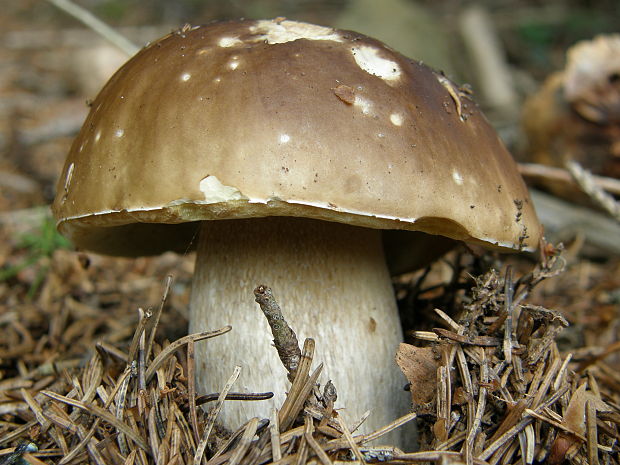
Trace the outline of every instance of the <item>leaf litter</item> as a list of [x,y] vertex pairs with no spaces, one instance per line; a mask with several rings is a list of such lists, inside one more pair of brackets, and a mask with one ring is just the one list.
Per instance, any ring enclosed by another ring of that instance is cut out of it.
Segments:
[[[347,425],[335,409],[337,386],[316,384],[323,365],[314,360],[314,341],[306,338],[300,349],[292,327],[275,346],[280,351],[292,385],[284,403],[267,418],[251,418],[238,431],[228,431],[217,422],[218,413],[227,399],[253,400],[269,398],[270,393],[234,393],[235,371],[217,393],[197,393],[194,382],[194,345],[230,331],[229,327],[183,337],[182,319],[192,270],[187,257],[134,260],[111,266],[106,272],[135,276],[135,280],[98,280],[89,277],[88,260],[101,260],[101,270],[112,261],[59,250],[51,256],[48,274],[36,301],[11,294],[11,282],[2,284],[4,306],[0,316],[3,332],[0,350],[2,377],[0,384],[0,463],[115,464],[233,464],[438,463],[493,464],[540,463],[619,464],[620,391],[613,388],[619,377],[606,364],[613,348],[578,354],[560,352],[557,341],[568,322],[560,312],[528,302],[538,285],[561,272],[562,258],[556,253],[546,254],[535,268],[518,276],[509,265],[501,273],[492,269],[478,275],[472,288],[463,292],[461,280],[453,277],[443,285],[421,290],[423,278],[397,289],[402,301],[411,295],[451,296],[451,304],[432,312],[433,327],[411,333],[417,345],[401,344],[396,359],[410,383],[413,412],[366,436],[355,432],[360,423]],[[375,446],[382,435],[410,421],[417,421],[420,446],[418,452],[405,452],[393,446]],[[280,310],[270,289],[261,285],[254,293],[263,310]],[[175,272],[175,282],[165,280],[163,297],[157,298],[151,289],[162,289],[157,278],[165,271]],[[140,309],[135,296],[150,288],[149,302],[160,301],[154,308]],[[459,266],[452,276],[472,276],[475,267]],[[129,308],[139,309],[128,320]],[[206,411],[199,405],[213,405]],[[177,335],[171,342],[164,338]]]

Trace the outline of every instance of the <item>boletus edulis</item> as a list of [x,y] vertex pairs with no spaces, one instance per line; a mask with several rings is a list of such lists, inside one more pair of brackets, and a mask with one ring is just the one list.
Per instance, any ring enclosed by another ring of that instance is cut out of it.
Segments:
[[[199,393],[218,392],[237,364],[243,367],[235,391],[273,391],[278,406],[289,387],[285,371],[270,343],[271,333],[252,295],[258,284],[269,284],[299,338],[312,337],[317,341],[315,359],[325,364],[323,380],[332,379],[338,391],[340,412],[351,424],[369,409],[366,431],[388,423],[407,411],[409,394],[403,392],[404,380],[392,359],[403,336],[382,243],[382,230],[412,231],[399,236],[413,242],[424,236],[424,253],[434,249],[432,238],[441,236],[498,249],[536,248],[541,229],[515,163],[473,101],[446,77],[362,34],[281,19],[225,22],[181,29],[145,47],[119,70],[99,93],[66,161],[53,208],[59,230],[80,248],[106,254],[136,256],[169,250],[184,251],[196,242],[197,252],[190,311],[190,332],[233,325],[232,333],[196,345]],[[268,417],[271,402],[228,402],[223,418],[232,428],[254,416]],[[416,257],[397,257],[394,262],[416,261]]]

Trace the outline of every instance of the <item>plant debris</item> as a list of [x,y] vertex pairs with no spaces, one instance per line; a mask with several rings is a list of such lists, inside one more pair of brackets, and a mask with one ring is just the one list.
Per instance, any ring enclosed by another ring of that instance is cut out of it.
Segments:
[[524,302],[535,287],[547,278],[557,275],[562,269],[562,258],[556,253],[544,257],[542,263],[514,283],[510,266],[503,275],[492,269],[476,279],[469,302],[463,303],[455,320],[441,310],[434,309],[439,320],[448,328],[435,328],[431,331],[415,331],[412,336],[428,343],[424,348],[402,344],[397,355],[397,361],[410,383],[414,411],[419,414],[421,448],[437,452],[453,452],[459,455],[459,463],[550,463],[619,463],[620,447],[619,443],[620,409],[617,396],[602,393],[595,378],[586,372],[576,373],[569,367],[573,354],[560,354],[556,342],[560,332],[570,325],[560,312]]
[[259,305],[269,324],[274,338],[274,343],[281,361],[288,373],[289,380],[292,382],[300,362],[301,354],[297,337],[295,333],[285,320],[283,316],[280,308],[273,296],[271,289],[264,285],[260,285],[254,290],[255,300]]
[[[267,418],[250,418],[238,431],[228,431],[218,423],[218,413],[229,402],[270,398],[271,393],[233,393],[238,368],[223,385],[220,393],[197,393],[194,382],[194,346],[226,332],[229,328],[175,338],[171,343],[162,338],[183,330],[175,327],[180,309],[187,305],[186,286],[192,271],[182,267],[192,258],[169,256],[135,261],[122,261],[58,250],[51,256],[48,273],[35,301],[1,314],[6,344],[0,343],[3,376],[0,385],[0,464],[22,463],[73,464],[255,464],[414,463],[425,462],[491,464],[504,463],[618,463],[620,414],[619,395],[608,389],[610,374],[599,383],[593,373],[600,373],[614,348],[580,355],[561,354],[556,342],[567,322],[559,312],[525,301],[547,277],[558,274],[561,262],[552,246],[543,248],[548,254],[541,265],[517,279],[509,267],[505,273],[489,271],[476,278],[474,289],[464,292],[458,279],[450,278],[447,288],[461,314],[453,319],[447,311],[437,309],[433,313],[443,326],[414,334],[426,347],[401,346],[397,360],[410,380],[414,411],[370,434],[355,433],[362,421],[347,425],[334,407],[337,385],[318,386],[322,363],[313,367],[314,341],[306,338],[301,349],[268,286],[258,286],[255,296],[278,328],[288,328],[282,341],[274,335],[276,349],[295,344],[298,356],[296,370],[289,370],[292,384],[284,403]],[[177,283],[165,280],[163,297],[146,297],[159,305],[132,313],[133,325],[120,312],[139,305],[125,296],[155,285],[157,281],[117,281],[115,289],[107,274],[102,277],[107,287],[88,276],[94,265],[107,272],[131,276],[130,269],[139,266],[143,279],[177,267],[180,273]],[[422,450],[407,453],[394,446],[374,445],[385,434],[417,418]],[[475,268],[457,265],[455,275],[471,274]],[[20,277],[30,284],[28,274],[16,277],[13,286],[21,288]],[[420,293],[440,295],[436,286]],[[101,314],[101,304],[112,308],[109,315]]]

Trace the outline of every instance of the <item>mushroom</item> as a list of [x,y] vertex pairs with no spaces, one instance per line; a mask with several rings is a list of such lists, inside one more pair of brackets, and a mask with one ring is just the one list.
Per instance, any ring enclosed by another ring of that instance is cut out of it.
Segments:
[[[373,410],[365,429],[370,430],[390,422],[408,409],[403,379],[392,358],[403,337],[381,240],[382,230],[402,230],[401,239],[415,241],[440,236],[499,249],[533,249],[539,240],[540,226],[514,162],[473,101],[444,76],[401,55],[374,39],[352,32],[280,19],[226,22],[181,29],[142,49],[111,78],[92,104],[91,111],[69,153],[53,207],[59,230],[79,247],[101,253],[135,256],[198,246],[190,308],[190,332],[231,324],[234,332],[197,347],[198,388],[203,392],[218,391],[237,363],[244,368],[235,389],[246,391],[274,391],[277,405],[289,387],[283,368],[269,342],[269,329],[252,298],[252,290],[262,282],[272,287],[287,319],[300,338],[313,337],[317,342],[316,359],[325,363],[324,375],[335,383],[345,418],[356,422],[366,410]],[[227,405],[225,420],[232,428],[253,416],[267,417],[270,404],[241,402]]]

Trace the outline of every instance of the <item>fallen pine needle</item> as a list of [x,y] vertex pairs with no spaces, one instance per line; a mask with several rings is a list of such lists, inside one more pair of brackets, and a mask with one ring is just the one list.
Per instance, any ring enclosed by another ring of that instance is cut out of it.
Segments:
[[237,380],[241,371],[241,366],[235,366],[233,373],[224,386],[216,403],[212,410],[209,413],[205,427],[205,429],[201,439],[198,444],[194,456],[194,465],[200,465],[201,461],[202,461],[209,437],[218,415],[222,407],[227,394],[236,380]]
[[175,341],[162,350],[154,360],[150,363],[145,375],[146,381],[148,384],[159,367],[177,350],[191,341],[196,342],[218,336],[228,332],[233,328],[230,326],[226,326],[220,329],[212,331],[208,331],[187,335]]
[[76,407],[102,419],[130,438],[142,449],[148,452],[149,448],[148,444],[132,429],[125,423],[119,420],[112,414],[108,411],[101,408],[95,405],[86,404],[80,401],[75,400],[53,392],[44,390],[42,393],[47,396],[57,401]]

